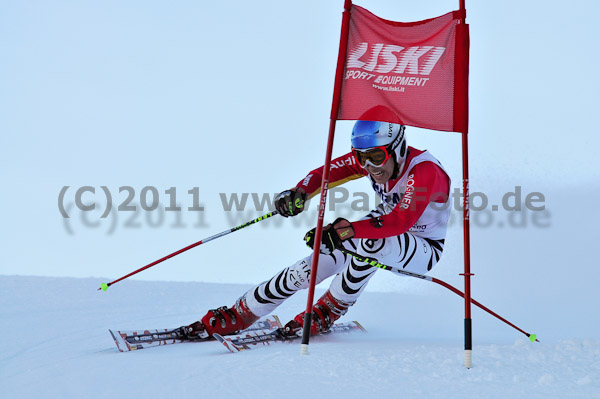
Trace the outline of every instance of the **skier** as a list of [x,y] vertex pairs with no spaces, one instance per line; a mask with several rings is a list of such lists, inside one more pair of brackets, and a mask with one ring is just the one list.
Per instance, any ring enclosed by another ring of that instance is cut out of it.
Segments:
[[[428,272],[441,259],[450,211],[450,178],[437,159],[428,152],[406,146],[405,126],[386,122],[357,121],[351,135],[352,151],[332,161],[330,173],[330,188],[361,177],[367,176],[382,202],[360,221],[351,222],[340,217],[323,228],[316,284],[336,274],[327,292],[313,305],[312,312],[311,335],[323,333],[354,304],[377,269],[339,251],[343,247],[364,256],[375,257],[379,262],[421,274]],[[279,305],[296,292],[309,286],[312,254],[279,272],[270,279],[254,287],[241,296],[233,306],[209,310],[200,320],[182,328],[189,339],[206,339],[217,333],[222,335],[231,334],[247,328],[261,317],[269,314]],[[276,210],[284,217],[296,216],[304,210],[304,202],[319,193],[323,172],[323,166],[312,171],[293,188],[284,191],[275,197]],[[303,326],[304,311],[284,326],[285,334],[299,334]],[[315,228],[305,235],[306,244],[312,248],[314,243]]]

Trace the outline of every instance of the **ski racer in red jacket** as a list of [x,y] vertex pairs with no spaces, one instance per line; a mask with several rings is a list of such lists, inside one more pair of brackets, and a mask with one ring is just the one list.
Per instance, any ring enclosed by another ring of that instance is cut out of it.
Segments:
[[[450,178],[437,159],[428,152],[406,146],[405,126],[386,122],[357,121],[352,132],[352,151],[331,161],[329,188],[363,177],[368,178],[382,202],[361,220],[352,222],[341,218],[324,227],[321,242],[317,284],[335,274],[328,291],[313,305],[311,334],[323,333],[354,304],[377,269],[339,251],[343,247],[364,256],[375,257],[382,263],[420,274],[428,272],[441,259],[450,211]],[[247,328],[261,317],[269,314],[279,305],[296,292],[308,287],[312,258],[312,254],[279,272],[270,279],[254,287],[241,296],[231,308],[223,307],[211,310],[198,321],[182,328],[188,338],[207,339],[214,333],[225,335]],[[275,206],[283,217],[295,216],[304,210],[304,202],[319,193],[323,174],[323,166],[312,171],[293,188],[282,192],[275,199]],[[303,325],[304,312],[298,315],[285,326],[286,333],[299,334]],[[308,246],[314,247],[314,228],[304,236]]]

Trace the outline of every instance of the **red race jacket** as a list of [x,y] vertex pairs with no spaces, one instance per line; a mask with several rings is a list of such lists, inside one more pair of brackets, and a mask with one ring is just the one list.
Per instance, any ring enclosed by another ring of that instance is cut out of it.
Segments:
[[[408,232],[430,238],[444,238],[450,209],[450,179],[439,162],[428,152],[408,147],[408,155],[402,170],[395,179],[383,184],[375,183],[366,170],[359,165],[351,152],[333,160],[331,164],[329,189],[351,180],[366,177],[371,181],[371,185],[382,201],[383,215],[375,218],[370,217],[352,223],[356,238],[378,239],[395,236]],[[296,187],[303,188],[310,199],[319,193],[323,174],[323,167],[319,167],[308,174]]]

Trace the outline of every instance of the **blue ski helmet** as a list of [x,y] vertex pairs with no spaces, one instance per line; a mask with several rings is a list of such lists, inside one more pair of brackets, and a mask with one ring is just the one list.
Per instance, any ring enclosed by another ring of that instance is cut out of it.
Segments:
[[366,149],[381,146],[386,146],[390,154],[394,154],[397,166],[401,166],[405,161],[407,153],[407,147],[405,133],[405,126],[403,125],[385,122],[365,121],[358,120],[355,124],[353,129],[351,138],[352,148],[361,149]]

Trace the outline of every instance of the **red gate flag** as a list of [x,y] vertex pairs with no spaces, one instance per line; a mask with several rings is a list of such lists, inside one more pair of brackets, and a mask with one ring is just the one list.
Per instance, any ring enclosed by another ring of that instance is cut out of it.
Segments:
[[370,120],[398,123],[427,129],[467,133],[468,127],[468,72],[469,40],[468,25],[460,22],[466,11],[455,11],[436,18],[410,23],[395,22],[380,18],[361,7],[352,5],[340,103],[336,120]]

